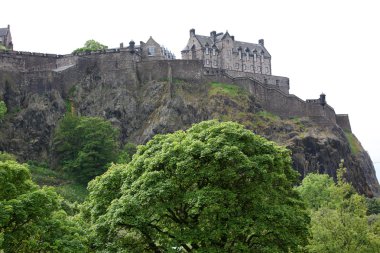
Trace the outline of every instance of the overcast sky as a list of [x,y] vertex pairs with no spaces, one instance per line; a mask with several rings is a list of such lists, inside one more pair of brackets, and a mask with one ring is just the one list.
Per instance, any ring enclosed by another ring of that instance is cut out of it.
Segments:
[[380,105],[378,72],[380,55],[380,36],[379,32],[380,18],[380,2],[376,0],[314,0],[292,0],[202,1],[198,0],[186,1],[147,0],[143,1],[110,0],[106,1],[38,0],[12,0],[2,2],[0,6],[0,28],[10,24],[15,50],[66,54],[83,45],[86,40],[94,39],[110,47],[118,47],[121,41],[126,45],[131,39],[136,42],[145,41],[151,36],[158,42],[168,48],[180,59],[180,51],[185,47],[191,27],[195,29],[197,34],[207,35],[213,30],[220,32],[228,31],[236,40],[257,43],[258,39],[265,38],[265,45],[272,56],[272,71],[274,75],[286,76],[290,78],[290,92],[302,98],[318,98],[321,91],[327,95],[327,102],[340,114],[349,114],[353,131],[368,152],[376,165],[380,165],[380,152],[379,115]]

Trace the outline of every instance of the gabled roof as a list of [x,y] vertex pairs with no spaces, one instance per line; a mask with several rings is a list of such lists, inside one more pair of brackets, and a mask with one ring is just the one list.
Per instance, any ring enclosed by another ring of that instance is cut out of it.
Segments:
[[[240,46],[244,52],[248,47],[250,53],[251,53],[256,50],[258,54],[264,53],[264,57],[272,57],[269,53],[265,48],[265,47],[259,44],[244,42],[238,41],[234,41],[234,49],[237,51]],[[212,37],[210,36],[198,35],[196,34],[195,36],[203,48],[207,45],[206,44],[211,47],[217,43],[221,41],[228,35],[230,36],[228,32],[224,33],[220,33],[216,34],[216,41],[214,42]],[[186,47],[184,50],[188,50]]]
[[0,36],[6,36],[8,33],[9,29],[7,28],[0,28]]
[[253,43],[243,42],[239,41],[235,41],[234,45],[236,49],[240,47],[245,51],[246,48],[248,48],[250,53],[256,50],[258,54],[261,54],[261,52],[264,52],[264,57],[271,57],[271,56],[267,50],[262,45]]

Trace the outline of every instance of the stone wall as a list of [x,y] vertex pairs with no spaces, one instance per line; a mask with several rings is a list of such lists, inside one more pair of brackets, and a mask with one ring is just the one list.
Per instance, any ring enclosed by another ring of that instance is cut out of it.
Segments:
[[[142,83],[152,80],[164,80],[172,82],[174,78],[196,83],[205,83],[214,81],[237,84],[249,92],[263,105],[264,109],[284,118],[295,117],[310,117],[317,123],[321,125],[332,125],[337,123],[344,129],[350,131],[350,123],[347,115],[336,115],[333,108],[328,105],[323,106],[313,100],[304,101],[296,96],[289,94],[289,79],[285,77],[258,74],[229,70],[222,70],[214,68],[204,68],[204,60],[171,60],[141,61],[140,55],[124,50],[111,50],[72,55],[53,55],[22,52],[0,53],[0,69],[8,71],[19,71],[31,76],[26,78],[31,83],[25,84],[35,91],[41,91],[52,88],[44,80],[54,79],[54,72],[61,72],[73,67],[79,73],[92,72],[95,79],[102,78],[102,83],[108,83],[116,80],[115,76],[122,74],[132,83]],[[54,87],[67,92],[68,87]]]
[[226,70],[225,73],[232,78],[244,77],[253,79],[263,84],[265,84],[269,86],[273,86],[273,88],[277,88],[286,93],[289,94],[289,78],[280,76],[268,75],[263,74],[246,72],[230,70]]
[[139,62],[137,65],[137,73],[141,82],[145,82],[153,80],[169,80],[178,79],[185,80],[191,82],[200,82],[203,78],[203,73],[204,69],[202,65],[202,61],[194,60],[172,60],[168,61],[164,60],[159,61]]
[[349,118],[350,117],[346,114],[337,114],[336,117],[337,124],[345,131],[350,133],[352,132],[350,123]]

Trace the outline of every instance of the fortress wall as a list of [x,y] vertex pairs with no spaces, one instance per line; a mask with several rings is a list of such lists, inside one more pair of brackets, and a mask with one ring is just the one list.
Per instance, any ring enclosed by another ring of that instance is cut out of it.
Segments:
[[78,56],[70,55],[65,55],[62,57],[57,59],[56,62],[56,67],[59,68],[66,66],[74,65],[77,64],[78,58]]
[[263,84],[271,85],[279,89],[288,94],[289,94],[289,78],[280,76],[268,75],[261,74],[255,73],[245,72],[230,70],[226,70],[225,73],[230,76],[234,78],[243,77],[251,78]]
[[25,63],[24,59],[20,56],[16,56],[0,53],[0,69],[8,71],[25,71]]
[[264,85],[256,80],[248,79],[251,77],[238,77],[234,78],[228,75],[218,74],[214,71],[214,75],[208,75],[208,80],[213,81],[231,83],[231,82],[238,85],[246,90],[251,94],[263,105],[264,109],[279,116],[284,118],[299,117],[310,117],[317,123],[321,125],[327,125],[329,126],[337,123],[334,109],[328,105],[322,106],[318,100],[307,102],[292,94],[288,94],[274,85]]
[[8,51],[6,52],[0,53],[0,65],[1,69],[5,70],[14,71],[40,71],[57,68],[56,67],[57,58],[58,59],[62,57],[61,55],[50,54],[36,53],[32,52],[12,51]]
[[336,117],[337,124],[345,131],[352,133],[350,122],[349,120],[349,116],[346,114],[337,114]]
[[137,71],[141,82],[145,82],[153,80],[161,80],[178,79],[185,80],[191,82],[200,82],[203,78],[203,72],[202,61],[194,60],[156,60],[158,61],[139,62],[137,65]]

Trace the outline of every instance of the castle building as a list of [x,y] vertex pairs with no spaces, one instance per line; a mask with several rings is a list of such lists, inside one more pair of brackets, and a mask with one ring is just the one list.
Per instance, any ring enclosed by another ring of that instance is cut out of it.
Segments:
[[[140,45],[135,45],[135,43],[133,40],[129,42],[129,46],[125,50],[132,51],[137,54],[140,58],[140,60],[146,60],[144,61],[155,60],[173,60],[175,59],[175,55],[170,51],[166,48],[162,46],[158,43],[151,37],[150,37],[147,42],[140,41]],[[120,46],[120,50],[124,51],[123,50],[123,45],[121,42]]]
[[9,25],[5,28],[0,28],[0,45],[5,46],[5,48],[10,49],[8,50],[13,50],[13,46],[11,34],[10,29],[10,25]]
[[272,75],[271,66],[271,56],[265,47],[263,38],[259,40],[258,44],[238,41],[227,32],[225,33],[217,33],[213,30],[209,36],[199,35],[195,34],[195,29],[190,29],[190,37],[186,46],[181,52],[182,58],[187,60],[196,59],[203,61],[205,67],[215,68],[227,70],[232,70],[246,72],[257,74]]

